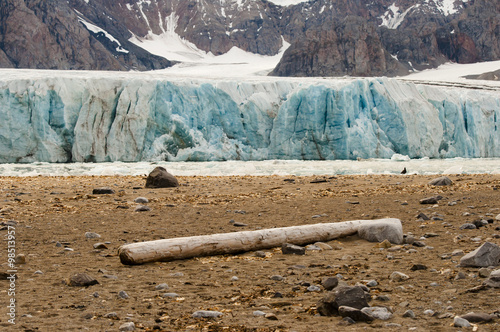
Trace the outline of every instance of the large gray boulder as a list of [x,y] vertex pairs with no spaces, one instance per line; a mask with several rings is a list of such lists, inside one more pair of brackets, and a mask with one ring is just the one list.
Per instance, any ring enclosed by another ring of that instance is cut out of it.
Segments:
[[482,267],[495,266],[499,265],[500,261],[500,246],[490,242],[486,242],[475,250],[463,256],[460,260],[460,266]]
[[399,244],[403,243],[403,231],[401,222],[397,219],[383,219],[385,220],[374,221],[371,223],[366,223],[359,226],[358,231],[358,236],[368,241],[373,242],[381,242],[387,240],[394,244]]
[[178,180],[163,167],[158,166],[149,174],[146,180],[146,188],[165,188],[178,187],[179,185]]

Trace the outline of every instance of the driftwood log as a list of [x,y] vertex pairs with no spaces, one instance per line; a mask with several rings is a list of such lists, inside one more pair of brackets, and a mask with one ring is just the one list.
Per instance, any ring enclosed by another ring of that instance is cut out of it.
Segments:
[[399,243],[402,238],[402,226],[399,219],[388,218],[376,220],[360,220],[332,223],[325,223],[258,230],[197,236],[175,238],[128,244],[121,246],[118,250],[121,263],[128,265],[135,265],[157,261],[169,261],[188,258],[224,254],[231,254],[278,247],[285,243],[301,245],[317,242],[323,242],[346,236],[356,234],[360,228],[372,225],[379,229],[383,228],[390,233],[397,233],[396,240],[388,238],[392,243]]

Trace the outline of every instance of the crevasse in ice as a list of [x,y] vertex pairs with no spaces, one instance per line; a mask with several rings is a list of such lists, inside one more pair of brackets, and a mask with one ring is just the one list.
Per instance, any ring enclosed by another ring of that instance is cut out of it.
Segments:
[[177,79],[142,79],[131,77],[75,77],[48,77],[33,79],[0,80],[0,162],[82,162],[163,160],[172,161],[257,160],[276,159],[326,160],[368,158],[390,158],[395,154],[407,155],[412,158],[500,157],[500,99],[497,92],[459,88],[437,87],[384,78],[341,80],[262,79],[249,81]]

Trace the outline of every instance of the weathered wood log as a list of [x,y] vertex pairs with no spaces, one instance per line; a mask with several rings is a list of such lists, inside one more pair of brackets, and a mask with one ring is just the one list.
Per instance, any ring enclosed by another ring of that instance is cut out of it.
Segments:
[[278,247],[285,243],[301,245],[317,242],[323,242],[346,236],[356,234],[360,227],[376,223],[378,230],[382,224],[392,232],[400,235],[396,240],[392,237],[393,242],[402,242],[402,226],[399,219],[388,218],[376,220],[360,220],[332,223],[326,223],[259,230],[196,236],[175,238],[128,244],[121,246],[118,251],[122,263],[128,265],[134,265],[157,261],[169,261],[194,257],[224,254],[231,254]]

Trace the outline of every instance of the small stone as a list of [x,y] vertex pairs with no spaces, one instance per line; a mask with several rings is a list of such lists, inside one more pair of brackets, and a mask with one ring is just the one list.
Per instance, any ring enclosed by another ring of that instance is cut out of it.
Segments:
[[272,280],[277,281],[281,281],[285,279],[283,276],[278,275],[274,275],[269,278]]
[[265,258],[266,256],[266,252],[262,251],[257,251],[253,254],[257,257],[261,258]]
[[237,281],[240,279],[236,276],[233,276],[231,279],[231,281],[235,282],[233,281]]
[[312,286],[307,287],[307,291],[310,292],[321,292],[321,288],[320,287],[315,285],[310,285]]
[[43,274],[43,272],[39,270],[38,270],[34,272],[35,275],[39,275]]
[[475,225],[471,223],[466,223],[462,225],[461,225],[459,229],[461,230],[472,229],[477,229],[476,225]]
[[483,283],[487,286],[496,288],[500,288],[500,269],[498,269],[493,271],[492,271],[489,276],[489,278]]
[[317,310],[320,315],[325,316],[331,316],[338,315],[338,308],[342,306],[352,307],[359,310],[365,307],[368,307],[367,296],[365,292],[361,287],[357,286],[342,286],[335,288],[332,292],[328,292],[322,299],[318,301],[317,306]]
[[403,231],[401,223],[399,220],[390,219],[386,219],[382,221],[373,221],[369,223],[361,224],[358,228],[358,236],[361,238],[371,242],[381,242],[387,240],[391,243],[395,244],[399,244],[403,243]]
[[234,221],[233,226],[238,227],[244,227],[248,226],[247,224],[240,222],[235,222]]
[[17,256],[16,254],[15,260],[15,264],[25,264],[26,262],[26,258],[24,254],[18,254]]
[[145,212],[153,210],[148,206],[143,205],[139,205],[133,210],[136,212]]
[[426,246],[425,242],[421,241],[414,241],[412,245],[416,247],[424,247]]
[[478,273],[479,277],[484,278],[488,278],[490,276],[491,270],[490,270],[487,268],[482,268],[478,270]]
[[68,286],[77,287],[85,287],[94,285],[99,283],[96,279],[84,273],[78,273],[69,278],[68,283],[67,281]]
[[465,328],[471,327],[470,323],[466,319],[456,316],[454,319],[453,326],[456,327],[467,327]]
[[214,311],[202,310],[201,310],[194,312],[192,315],[193,318],[216,318],[223,315],[223,313],[222,312]]
[[339,279],[336,277],[327,277],[322,280],[322,285],[325,289],[329,291],[335,288],[339,283]]
[[440,196],[435,196],[426,198],[420,200],[420,204],[436,204],[443,198]]
[[122,292],[121,290],[118,294],[118,297],[124,299],[128,299],[129,297],[129,296],[126,292],[122,290]]
[[121,325],[120,324],[119,331],[134,331],[135,329],[135,324],[132,322],[128,322]]
[[403,273],[395,271],[395,272],[392,273],[389,278],[390,279],[393,281],[399,282],[407,280],[410,278],[409,276]]
[[451,254],[451,256],[462,256],[464,255],[464,251],[460,249],[458,249],[454,250]]
[[362,311],[362,312],[371,316],[377,319],[384,320],[388,320],[392,317],[392,313],[388,311],[388,309],[384,307],[366,307],[360,310]]
[[108,249],[108,247],[103,243],[95,243],[93,246],[94,249]]
[[269,313],[265,314],[264,318],[268,319],[269,320],[278,320],[278,317],[273,313]]
[[253,312],[253,315],[258,317],[262,317],[266,315],[266,313],[262,311],[258,310],[257,310]]
[[178,187],[179,185],[178,180],[163,167],[158,166],[149,174],[146,180],[145,188],[165,188]]
[[402,317],[406,318],[410,318],[414,319],[416,317],[414,312],[411,310],[407,310],[403,313]]
[[284,244],[283,244],[281,249],[283,254],[288,254],[305,255],[305,251],[306,251],[304,247],[299,246],[292,244],[286,243]]
[[386,295],[379,295],[375,297],[375,300],[383,302],[387,302],[390,301],[390,297]]
[[333,247],[326,243],[322,242],[317,242],[313,244],[323,250],[333,250]]
[[416,217],[417,219],[421,219],[425,221],[427,221],[431,219],[425,214],[421,212],[422,213],[419,213]]
[[447,186],[452,184],[453,183],[451,179],[450,179],[446,176],[441,176],[443,177],[436,178],[430,181],[428,184],[434,186]]
[[427,270],[427,266],[420,264],[415,264],[409,269],[412,271],[423,270]]
[[154,288],[157,290],[164,290],[169,288],[169,287],[166,283],[162,283],[158,285]]
[[95,195],[114,194],[116,192],[112,189],[108,187],[100,187],[102,188],[97,188],[93,189],[93,190],[92,194]]
[[379,283],[375,280],[371,280],[367,282],[366,285],[368,287],[376,287],[378,284]]
[[143,197],[138,197],[133,201],[136,203],[141,204],[145,204],[149,203],[149,200],[147,198]]
[[111,312],[106,314],[102,317],[111,319],[115,320],[119,320],[118,314],[115,312]]
[[343,326],[351,325],[356,323],[356,321],[349,317],[345,317],[337,324]]
[[94,232],[87,232],[86,231],[85,236],[87,239],[92,239],[98,238],[102,237],[98,234]]
[[460,271],[459,271],[455,277],[455,280],[459,280],[466,279],[466,276],[464,272]]
[[58,240],[55,245],[57,247],[63,247],[63,246]]
[[162,294],[162,297],[165,298],[173,298],[178,297],[180,296],[176,293],[166,293]]
[[306,251],[321,251],[323,250],[319,247],[313,244],[310,244],[305,247]]
[[435,311],[431,310],[432,309],[428,309],[423,312],[425,315],[432,316],[435,314]]

